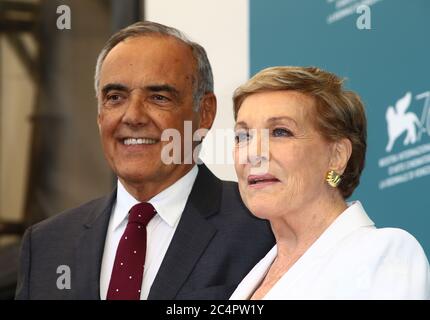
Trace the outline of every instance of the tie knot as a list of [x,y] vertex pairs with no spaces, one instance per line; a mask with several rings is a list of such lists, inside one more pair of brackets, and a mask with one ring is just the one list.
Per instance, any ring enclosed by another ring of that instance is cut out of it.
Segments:
[[139,203],[133,206],[130,210],[129,219],[128,218],[128,223],[137,223],[146,226],[156,213],[156,211],[154,207],[149,203],[145,202],[141,203]]

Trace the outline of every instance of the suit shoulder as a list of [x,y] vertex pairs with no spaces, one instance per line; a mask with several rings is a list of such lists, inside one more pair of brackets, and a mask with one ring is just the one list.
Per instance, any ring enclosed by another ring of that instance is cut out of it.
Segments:
[[241,199],[237,183],[232,181],[222,181],[222,185],[221,206],[221,211],[224,212],[238,211],[239,212],[245,212],[250,213],[246,207],[243,203],[242,199]]
[[64,230],[73,228],[73,226],[78,225],[82,225],[95,211],[106,203],[111,196],[106,196],[100,198],[94,199],[74,208],[68,209],[44,220],[36,224],[31,227],[33,233],[37,233],[41,231],[45,232],[51,230]]
[[222,192],[220,208],[220,213],[223,218],[224,219],[232,221],[232,220],[243,223],[248,224],[255,225],[259,225],[265,229],[266,229],[268,224],[266,220],[263,220],[254,216],[245,205],[242,201],[237,183],[232,181],[222,181]]
[[221,186],[222,184],[223,193],[228,197],[235,196],[240,196],[238,187],[238,183],[233,181],[227,181],[221,180]]
[[233,181],[227,181],[221,180],[221,182],[223,190],[224,191],[231,195],[232,193],[238,191],[238,183]]
[[[219,210],[217,214],[212,216],[211,222],[217,229],[217,236],[222,242],[224,246],[227,242],[229,247],[229,252],[248,252],[250,257],[259,258],[252,261],[252,265],[258,262],[264,254],[265,254],[273,247],[275,240],[268,221],[258,218],[251,213],[242,201],[237,183],[230,181],[221,181],[222,185]],[[253,239],[252,245],[248,240]]]

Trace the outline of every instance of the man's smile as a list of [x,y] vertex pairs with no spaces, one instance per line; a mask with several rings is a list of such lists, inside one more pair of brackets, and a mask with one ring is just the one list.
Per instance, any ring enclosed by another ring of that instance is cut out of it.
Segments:
[[158,140],[150,138],[146,138],[142,137],[143,138],[126,138],[122,139],[123,144],[126,145],[150,145],[154,144],[158,142]]

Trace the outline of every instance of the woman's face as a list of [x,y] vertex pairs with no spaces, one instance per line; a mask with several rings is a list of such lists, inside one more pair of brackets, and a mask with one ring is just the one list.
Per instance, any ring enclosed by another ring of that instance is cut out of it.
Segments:
[[[315,106],[314,98],[295,91],[270,91],[250,95],[244,101],[239,110],[235,127],[236,142],[234,152],[236,170],[238,178],[240,193],[247,207],[257,216],[261,218],[270,219],[284,214],[288,211],[299,211],[312,202],[318,201],[320,197],[328,194],[328,186],[325,180],[326,173],[330,168],[330,159],[333,148],[331,143],[325,140],[317,131],[312,121],[312,112]],[[264,132],[260,129],[266,129],[266,140]]]

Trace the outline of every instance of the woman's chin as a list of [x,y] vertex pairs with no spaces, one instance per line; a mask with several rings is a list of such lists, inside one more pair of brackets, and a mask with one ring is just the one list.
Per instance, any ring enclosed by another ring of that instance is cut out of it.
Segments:
[[266,204],[250,204],[248,207],[252,214],[258,218],[263,219],[270,219],[270,218],[275,216],[277,210],[273,206]]

